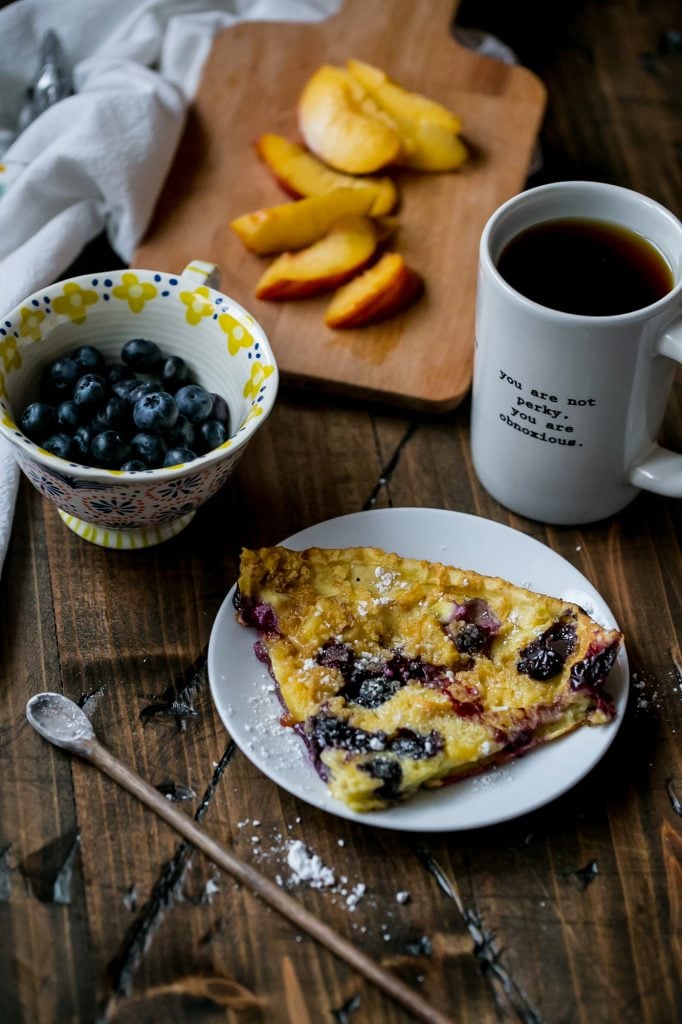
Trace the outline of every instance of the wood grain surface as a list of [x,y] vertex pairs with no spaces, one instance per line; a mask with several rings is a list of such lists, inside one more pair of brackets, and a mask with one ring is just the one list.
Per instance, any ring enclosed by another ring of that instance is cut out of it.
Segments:
[[[11,1024],[157,1024],[408,1024],[411,1017],[178,838],[167,826],[102,775],[43,742],[24,721],[24,703],[37,690],[59,690],[81,702],[105,745],[197,820],[300,902],[461,1024],[676,1024],[682,1017],[679,965],[682,915],[682,651],[682,503],[643,494],[619,516],[583,529],[549,527],[509,514],[481,489],[471,468],[467,402],[440,418],[284,388],[275,410],[227,485],[177,538],[156,548],[124,554],[100,550],[68,532],[50,506],[23,480],[0,594],[0,1022]],[[236,576],[240,546],[269,544],[321,520],[371,507],[416,506],[451,508],[511,525],[549,545],[593,581],[624,629],[632,674],[632,695],[618,737],[604,759],[582,782],[555,802],[518,820],[456,835],[409,836],[363,827],[308,807],[261,775],[233,744],[212,707],[203,660],[215,614]],[[681,75],[678,6],[670,0],[581,0],[559,5],[463,1],[457,24],[489,29],[510,43],[547,86],[549,101],[541,138],[543,165],[532,182],[580,177],[632,186],[682,213],[679,161]],[[343,893],[292,883],[285,850],[288,839],[300,839],[334,869],[341,889],[364,884],[367,892],[352,911]],[[682,381],[677,381],[665,420],[664,443],[682,451]],[[92,272],[116,261],[99,243],[84,253],[78,269]]]
[[[447,30],[454,6],[452,0],[374,0],[344,0],[339,13],[321,24],[242,23],[217,37],[149,232],[135,254],[134,265],[179,272],[193,259],[209,260],[221,266],[223,289],[253,313],[267,333],[284,377],[290,382],[437,412],[455,407],[467,392],[471,380],[478,237],[488,217],[500,203],[523,188],[544,107],[545,91],[540,81],[523,67],[509,66],[462,48]],[[242,213],[288,201],[254,151],[253,139],[270,131],[300,140],[295,109],[304,84],[321,63],[343,64],[350,55],[380,66],[404,85],[440,101],[459,114],[472,158],[457,172],[430,174],[404,171],[394,174],[400,190],[399,229],[390,242],[425,279],[426,293],[411,309],[380,324],[356,330],[331,330],[322,323],[329,295],[297,302],[266,302],[255,299],[254,288],[269,260],[247,252],[228,224]]]

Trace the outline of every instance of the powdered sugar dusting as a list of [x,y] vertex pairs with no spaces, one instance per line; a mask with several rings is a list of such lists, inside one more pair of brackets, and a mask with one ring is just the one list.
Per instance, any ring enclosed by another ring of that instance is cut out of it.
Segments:
[[258,688],[248,699],[248,721],[242,722],[242,727],[247,736],[245,746],[247,750],[257,754],[266,761],[273,769],[287,771],[301,766],[302,752],[300,741],[292,729],[284,729],[280,723],[281,708],[276,697],[276,686],[269,675],[264,677]]
[[[350,877],[350,870],[329,862],[304,839],[296,834],[302,818],[298,817],[284,828],[269,827],[258,819],[242,819],[236,823],[240,842],[247,848],[248,858],[252,863],[271,866],[273,879],[279,887],[289,890],[305,887],[316,891],[319,899],[326,899],[334,906],[352,915],[351,929],[363,934],[374,933],[386,942],[397,932],[402,933],[399,922],[406,912],[403,907],[412,901],[408,890],[398,890],[393,897],[381,898],[372,892],[365,882]],[[345,857],[346,840],[340,837],[331,842],[339,857]]]
[[514,777],[512,766],[491,765],[485,772],[473,777],[472,781],[472,785],[475,790],[487,790],[495,786],[512,781]]
[[346,905],[350,911],[355,910],[356,906],[365,895],[367,888],[364,883],[357,883],[346,897]]
[[654,675],[647,675],[633,670],[631,676],[632,688],[636,711],[641,712],[653,711],[659,713],[665,710],[666,695],[682,694],[682,680],[678,680],[676,672],[671,673],[671,686],[665,679],[660,680]]
[[319,855],[310,852],[302,840],[293,840],[288,843],[287,862],[292,872],[292,879],[296,885],[303,881],[308,882],[312,888],[320,889],[333,886],[336,881],[334,871],[325,865]]

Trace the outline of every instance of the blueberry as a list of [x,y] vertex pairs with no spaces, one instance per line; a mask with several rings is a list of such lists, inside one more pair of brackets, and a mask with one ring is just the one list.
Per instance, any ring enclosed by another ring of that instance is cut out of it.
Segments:
[[148,470],[148,466],[142,461],[135,459],[130,459],[120,466],[120,470],[128,472],[136,472]]
[[350,680],[355,662],[355,657],[352,649],[349,645],[339,642],[329,642],[324,644],[317,654],[317,661],[321,665],[338,670],[346,681]]
[[47,368],[44,379],[46,390],[56,398],[60,396],[64,397],[71,392],[74,385],[83,372],[82,367],[73,359],[67,356],[63,356],[53,361]]
[[212,450],[220,446],[227,438],[227,432],[224,425],[216,419],[208,419],[199,425],[199,437],[201,442],[200,447],[205,452]]
[[68,460],[72,458],[72,438],[68,435],[64,433],[56,433],[47,438],[41,445],[45,450],[55,455]]
[[195,438],[195,429],[193,424],[188,420],[186,416],[179,415],[174,425],[165,434],[169,447],[181,447],[193,449]]
[[80,377],[76,383],[73,392],[73,400],[77,406],[82,407],[87,410],[93,410],[102,402],[106,395],[106,384],[103,378],[97,374],[89,373]]
[[383,744],[386,740],[386,734],[381,731],[373,733],[353,726],[341,719],[324,711],[321,711],[306,722],[305,731],[307,738],[311,741],[318,752],[327,747],[336,747],[355,753],[368,753],[378,741]]
[[229,408],[225,400],[220,394],[212,393],[213,404],[210,417],[219,421],[226,427],[226,430],[229,429]]
[[398,761],[389,758],[377,757],[368,763],[358,765],[360,769],[367,772],[371,777],[381,780],[381,785],[375,791],[377,795],[386,799],[394,799],[398,795],[403,776],[402,769]]
[[103,355],[98,349],[91,345],[86,344],[78,348],[71,353],[71,359],[75,361],[81,369],[81,371],[100,373],[105,369],[105,360]]
[[136,380],[135,385],[132,389],[129,389],[126,396],[130,404],[134,406],[139,399],[147,394],[158,393],[164,390],[163,385],[159,378],[153,377],[141,382]]
[[279,632],[277,617],[274,608],[267,602],[258,601],[244,595],[237,585],[233,598],[233,604],[238,614],[239,621],[246,625],[255,627],[263,632]]
[[537,681],[546,681],[561,672],[568,657],[575,647],[577,636],[574,622],[558,620],[542,634],[532,641],[521,651],[517,666],[518,671]]
[[148,432],[140,432],[133,437],[130,443],[131,448],[131,452],[135,460],[144,462],[148,468],[157,468],[161,466],[165,457],[167,449],[167,445],[161,435]]
[[372,709],[376,708],[391,698],[413,675],[408,668],[413,664],[397,655],[388,662],[383,661],[370,664],[363,663],[363,659],[356,659],[353,649],[343,643],[332,642],[324,645],[317,655],[318,663],[336,670],[343,676],[344,684],[339,692],[347,701]]
[[173,466],[192,461],[197,458],[196,453],[189,449],[182,447],[168,449],[163,462],[163,467]]
[[279,632],[279,626],[276,613],[272,605],[267,602],[257,601],[251,606],[250,613],[251,618],[255,626],[262,632]]
[[76,428],[73,434],[73,455],[75,460],[82,461],[90,461],[90,446],[94,433],[90,426],[84,424]]
[[572,667],[570,677],[571,688],[575,690],[583,687],[595,689],[599,687],[612,668],[618,653],[618,642],[616,641],[600,651],[596,651]]
[[19,421],[19,425],[23,433],[32,440],[39,441],[53,430],[57,421],[56,412],[53,406],[40,402],[35,402],[28,405],[21,414]]
[[210,393],[200,385],[192,384],[183,387],[177,392],[176,397],[179,412],[184,415],[193,423],[198,423],[208,419],[213,406],[213,399]]
[[519,670],[535,680],[540,681],[546,681],[561,671],[564,663],[560,656],[550,648],[529,645],[524,653],[524,657],[519,662]]
[[113,430],[106,430],[96,434],[92,439],[90,448],[93,459],[96,464],[109,468],[117,468],[125,462],[130,456],[130,445],[123,439],[119,433]]
[[60,403],[57,409],[57,423],[64,431],[73,432],[78,425],[79,417],[79,408],[73,400],[68,400]]
[[115,395],[107,399],[105,405],[98,409],[92,419],[92,425],[96,432],[108,430],[114,430],[123,431],[129,426],[129,407],[127,402],[122,398]]
[[352,702],[373,710],[380,706],[392,697],[400,687],[400,682],[396,680],[389,680],[382,675],[367,677],[362,680],[356,692],[351,696],[347,694],[345,689],[341,692]]
[[166,392],[162,391],[145,394],[136,401],[133,410],[133,418],[136,426],[142,429],[149,429],[161,431],[171,428],[177,419],[178,415],[178,409],[175,399]]
[[459,631],[454,635],[454,643],[458,652],[464,654],[471,654],[481,652],[488,645],[489,635],[487,631],[474,623],[465,623]]
[[122,362],[137,372],[146,373],[154,372],[159,369],[163,357],[159,346],[154,342],[141,338],[135,338],[125,343],[121,351]]
[[133,371],[128,367],[122,364],[113,364],[107,367],[106,378],[107,382],[111,385],[124,380],[135,380]]
[[140,387],[140,382],[134,377],[116,380],[110,383],[112,393],[130,403],[131,393],[136,389]]
[[391,752],[403,758],[409,758],[415,760],[420,760],[430,758],[434,756],[444,748],[444,739],[438,731],[433,730],[427,735],[420,734],[406,728],[401,728],[388,746]]
[[321,713],[309,720],[307,728],[318,749],[322,750],[330,746],[334,747],[349,748],[353,734],[353,728],[341,719],[324,713]]
[[173,392],[177,391],[188,379],[189,375],[189,370],[184,360],[178,356],[171,356],[166,358],[161,369],[161,379],[166,390]]
[[444,671],[443,667],[422,661],[420,657],[408,658],[396,652],[387,663],[385,673],[388,678],[397,678],[403,685],[413,679],[421,682],[429,686],[438,686],[442,685]]

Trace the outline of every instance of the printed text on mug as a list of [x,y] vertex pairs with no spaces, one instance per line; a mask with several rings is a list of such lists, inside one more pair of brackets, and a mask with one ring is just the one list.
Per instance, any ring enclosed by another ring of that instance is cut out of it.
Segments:
[[517,391],[525,394],[514,394],[512,403],[508,412],[500,412],[499,417],[502,422],[525,435],[547,443],[573,447],[581,447],[582,443],[572,436],[576,430],[569,420],[569,409],[593,407],[597,404],[595,398],[573,397],[562,399],[558,396],[534,388],[526,389],[521,382],[500,368],[499,379],[510,385]]

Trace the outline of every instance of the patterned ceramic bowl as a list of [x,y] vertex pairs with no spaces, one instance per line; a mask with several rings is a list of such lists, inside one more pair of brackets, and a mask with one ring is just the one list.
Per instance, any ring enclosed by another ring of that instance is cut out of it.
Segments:
[[[248,443],[273,406],[278,386],[278,371],[269,343],[258,323],[241,306],[210,286],[218,280],[215,266],[195,260],[178,276],[147,270],[121,270],[62,281],[27,298],[20,306],[0,319],[0,432],[9,440],[21,468],[41,494],[54,503],[67,526],[85,539],[106,547],[125,549],[151,546],[175,535],[191,521],[197,508],[218,491],[233,470]],[[231,436],[218,448],[190,462],[167,468],[126,472],[87,467],[55,457],[28,439],[16,425],[23,408],[37,395],[41,373],[49,362],[85,343],[98,347],[110,363],[119,362],[122,344],[138,336],[157,341],[165,355],[180,355],[188,365],[193,381],[224,397],[230,409]]]

